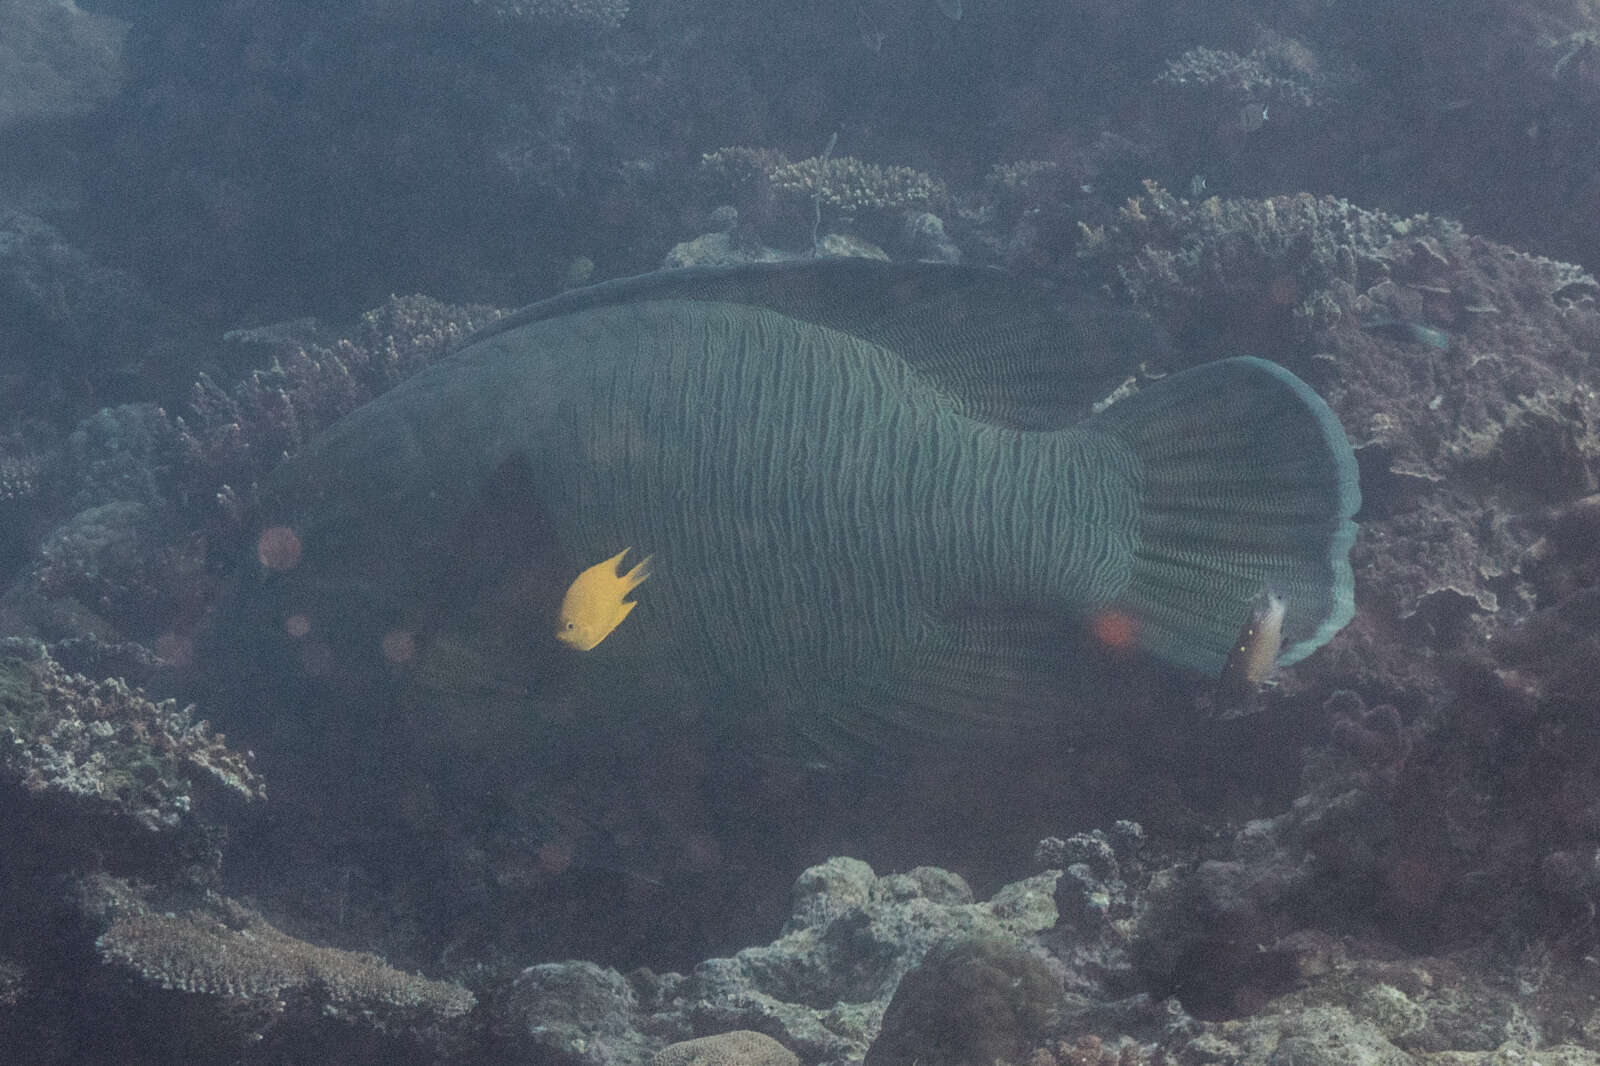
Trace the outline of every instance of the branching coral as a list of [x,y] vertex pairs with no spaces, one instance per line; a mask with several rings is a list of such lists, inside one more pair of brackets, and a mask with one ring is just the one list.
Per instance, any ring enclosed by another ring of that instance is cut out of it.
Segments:
[[1295,41],[1283,41],[1245,55],[1202,47],[1195,48],[1168,63],[1167,68],[1156,80],[1157,85],[1172,89],[1209,90],[1240,106],[1269,107],[1311,107],[1321,103],[1319,93],[1325,82],[1306,48]]
[[754,186],[770,191],[775,197],[797,205],[819,203],[823,207],[845,214],[930,207],[946,202],[949,193],[942,182],[910,167],[874,165],[849,156],[818,156],[793,162],[776,150],[732,146],[705,155],[702,160],[704,171],[727,182],[736,196]]
[[363,316],[354,337],[328,345],[286,345],[269,369],[255,372],[229,392],[202,374],[194,388],[190,418],[177,420],[184,489],[197,500],[234,499],[272,467],[334,421],[444,354],[458,340],[499,317],[500,311],[482,306],[451,306],[420,296],[396,297]]
[[29,454],[0,454],[0,501],[24,500],[34,497],[39,491],[46,464],[42,457]]
[[777,194],[792,200],[806,202],[819,198],[822,205],[848,213],[874,210],[879,211],[929,206],[948,198],[948,192],[940,181],[909,167],[876,165],[847,156],[834,158],[815,157],[775,167],[767,176]]

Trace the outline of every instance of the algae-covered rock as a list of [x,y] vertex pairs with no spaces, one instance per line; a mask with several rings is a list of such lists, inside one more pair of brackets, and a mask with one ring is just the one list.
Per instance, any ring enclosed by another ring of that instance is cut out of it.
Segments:
[[115,93],[123,77],[122,42],[129,26],[123,20],[81,9],[71,0],[12,0],[0,5],[0,128],[23,121],[82,113]]
[[[583,961],[540,964],[522,971],[509,994],[494,1004],[492,1027],[510,1047],[537,1047],[540,1060],[575,1066],[645,1063],[662,1041],[684,1040],[698,1033],[745,1030],[769,1034],[807,1063],[860,1061],[877,1034],[884,1012],[903,979],[939,944],[973,944],[935,971],[974,993],[965,1001],[980,1007],[1008,1003],[1021,1022],[1017,1031],[1031,1038],[1061,987],[1041,958],[1023,945],[1026,937],[1053,923],[1053,873],[1002,889],[990,902],[977,902],[960,876],[931,866],[879,877],[865,862],[840,857],[807,869],[795,882],[791,915],[777,941],[702,962],[688,975],[633,972],[627,975]],[[1019,1001],[1003,986],[1014,978],[1023,982]],[[946,978],[938,976],[931,981],[938,996]]]
[[865,1058],[866,1066],[987,1066],[997,1061],[1020,1061],[1037,1042],[1060,1007],[1061,984],[1041,957],[1012,940],[995,937],[967,937],[937,946],[902,980],[885,1013],[880,1034]]

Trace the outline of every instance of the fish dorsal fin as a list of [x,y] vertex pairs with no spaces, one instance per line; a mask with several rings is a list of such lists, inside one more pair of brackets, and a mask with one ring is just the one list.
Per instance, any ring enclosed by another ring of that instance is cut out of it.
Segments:
[[645,301],[674,300],[746,304],[846,332],[893,351],[944,391],[964,413],[984,420],[1024,429],[1052,429],[1077,422],[1138,365],[1162,351],[1158,332],[1145,318],[1085,300],[1071,304],[1003,271],[935,263],[894,263],[863,259],[826,259],[659,271],[568,292],[522,309],[473,336],[474,341],[530,323],[599,307]]

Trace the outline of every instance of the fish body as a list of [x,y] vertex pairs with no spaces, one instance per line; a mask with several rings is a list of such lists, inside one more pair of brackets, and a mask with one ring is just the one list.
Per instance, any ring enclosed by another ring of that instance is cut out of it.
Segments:
[[1381,313],[1367,316],[1362,320],[1361,328],[1374,334],[1405,343],[1427,346],[1442,351],[1448,351],[1451,346],[1450,336],[1446,331],[1414,319],[1397,317]]
[[971,419],[904,362],[836,330],[812,329],[796,335],[776,313],[732,305],[645,304],[602,309],[581,320],[540,322],[541,343],[588,354],[568,365],[555,395],[585,397],[581,403],[548,403],[528,420],[539,432],[524,442],[563,544],[576,553],[617,540],[669,548],[674,565],[656,578],[637,618],[669,657],[768,691],[906,670],[943,642],[945,621],[967,604],[1080,605],[1115,599],[1128,579],[1136,519],[1126,446],[1103,435],[1069,430],[1042,436]]
[[[549,525],[551,550],[574,567],[636,543],[672,559],[636,603],[622,599],[640,568],[619,576],[616,556],[586,571],[566,597],[599,619],[597,642],[627,617],[628,651],[752,693],[917,713],[946,702],[993,703],[997,677],[1016,676],[1030,626],[1012,618],[1080,620],[1108,610],[1126,616],[1140,651],[1217,677],[1261,588],[1278,589],[1286,606],[1278,662],[1287,666],[1325,642],[1352,614],[1349,553],[1358,501],[1353,454],[1334,416],[1305,383],[1271,362],[1236,358],[1169,375],[1089,418],[1086,413],[1148,353],[1123,321],[1063,313],[1001,274],[962,268],[823,260],[815,263],[669,273],[573,291],[504,319],[456,354],[350,415],[274,476],[263,519],[296,529],[306,548],[299,567],[275,579],[323,632],[353,635],[433,612],[430,590],[466,586],[441,538],[471,521],[484,485],[511,467]],[[1066,668],[1046,653],[1021,666]]]
[[558,613],[556,637],[566,645],[580,651],[592,650],[612,632],[638,604],[625,598],[651,575],[652,556],[647,556],[626,573],[620,573],[621,564],[629,549],[625,549],[610,558],[585,569],[568,588]]
[[1270,679],[1277,666],[1278,657],[1282,648],[1283,626],[1288,607],[1281,597],[1269,590],[1263,593],[1252,609],[1224,665],[1221,681],[1225,689],[1250,691]]

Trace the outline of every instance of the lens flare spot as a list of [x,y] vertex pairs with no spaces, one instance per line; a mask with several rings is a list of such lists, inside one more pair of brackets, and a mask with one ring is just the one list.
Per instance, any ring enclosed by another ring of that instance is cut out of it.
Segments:
[[311,621],[305,614],[295,613],[286,618],[284,624],[285,633],[292,638],[299,639],[306,637],[311,631]]
[[298,536],[289,526],[273,526],[262,531],[258,538],[257,547],[258,560],[265,568],[276,571],[286,571],[294,568],[301,560],[302,546]]
[[1119,652],[1128,652],[1133,650],[1137,643],[1137,625],[1133,617],[1126,612],[1115,608],[1108,608],[1095,613],[1090,621],[1090,630],[1096,640],[1105,648]]

